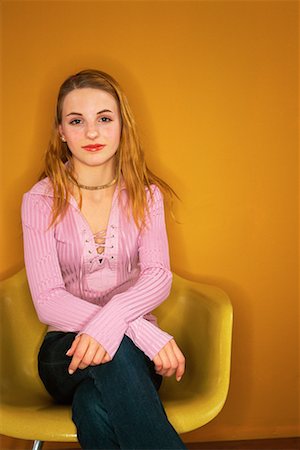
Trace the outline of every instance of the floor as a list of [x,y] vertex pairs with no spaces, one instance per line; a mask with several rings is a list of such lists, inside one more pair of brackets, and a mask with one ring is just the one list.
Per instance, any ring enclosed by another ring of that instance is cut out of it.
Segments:
[[[231,441],[199,443],[186,443],[189,450],[300,450],[300,437],[295,437],[293,438],[267,439],[259,440],[237,441]],[[32,441],[28,441],[1,436],[0,437],[0,450],[31,450],[32,446]],[[52,443],[48,442],[43,445],[43,450],[71,450],[80,449],[79,445],[75,443]]]

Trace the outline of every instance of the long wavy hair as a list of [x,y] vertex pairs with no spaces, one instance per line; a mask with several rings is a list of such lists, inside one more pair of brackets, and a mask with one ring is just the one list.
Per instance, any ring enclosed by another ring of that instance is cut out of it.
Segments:
[[68,201],[70,197],[69,184],[70,179],[78,186],[73,174],[72,155],[66,143],[62,142],[58,128],[62,121],[62,110],[65,97],[74,89],[89,88],[99,89],[112,95],[117,103],[121,119],[121,132],[120,143],[116,155],[116,174],[120,183],[122,177],[126,187],[128,196],[127,210],[131,212],[137,226],[141,229],[145,223],[148,206],[145,187],[148,187],[152,199],[151,183],[157,185],[167,199],[172,201],[173,196],[177,196],[173,189],[165,182],[151,171],[147,166],[133,115],[126,97],[116,80],[105,72],[89,69],[72,75],[64,81],[60,88],[57,99],[55,119],[50,141],[45,156],[45,167],[40,179],[49,177],[53,187],[54,195],[51,226],[63,217],[68,207]]

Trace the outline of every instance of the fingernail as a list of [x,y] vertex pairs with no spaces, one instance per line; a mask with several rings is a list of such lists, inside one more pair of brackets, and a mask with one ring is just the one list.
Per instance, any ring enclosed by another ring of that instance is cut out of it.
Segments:
[[176,379],[178,383],[182,378],[183,377],[178,377]]
[[74,372],[74,370],[70,369],[69,368],[68,372],[71,376]]
[[70,349],[66,352],[67,357],[69,355]]

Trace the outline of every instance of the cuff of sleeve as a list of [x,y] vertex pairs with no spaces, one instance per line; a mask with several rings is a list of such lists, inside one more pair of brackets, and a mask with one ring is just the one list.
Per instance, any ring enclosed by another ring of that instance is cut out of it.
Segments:
[[145,319],[141,318],[131,323],[126,333],[139,348],[152,360],[159,352],[173,337],[173,336],[162,330],[157,326]]
[[88,324],[84,329],[82,329],[78,335],[85,333],[92,337],[96,340],[101,344],[112,359],[117,351],[126,331],[127,325],[121,318],[115,317],[112,324],[112,322],[103,323],[100,318],[100,321],[94,320],[93,319],[93,323]]

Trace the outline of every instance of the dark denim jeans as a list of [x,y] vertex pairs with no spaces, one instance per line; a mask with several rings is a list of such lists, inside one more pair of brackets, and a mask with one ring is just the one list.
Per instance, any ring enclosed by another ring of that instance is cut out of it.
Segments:
[[71,376],[67,371],[71,358],[66,356],[66,352],[70,347],[76,333],[54,332],[48,332],[39,351],[38,362],[39,374],[47,390],[57,403],[72,403],[72,417],[77,429],[78,439],[82,448],[86,450],[111,449],[133,449],[137,450],[146,449],[160,450],[171,449],[186,449],[182,441],[168,420],[157,392],[161,384],[162,377],[155,373],[153,362],[125,335],[120,346],[112,361],[96,366],[90,366],[83,370],[79,369]]

